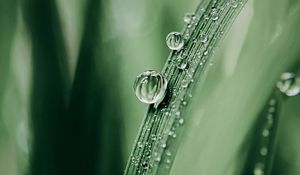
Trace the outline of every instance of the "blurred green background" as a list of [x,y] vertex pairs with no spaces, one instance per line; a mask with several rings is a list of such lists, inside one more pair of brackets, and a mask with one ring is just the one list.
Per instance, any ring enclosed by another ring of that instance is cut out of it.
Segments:
[[[136,75],[147,69],[161,70],[169,53],[165,43],[165,36],[171,31],[182,31],[184,13],[194,11],[200,0],[85,0],[63,0],[51,1],[29,0],[0,0],[0,163],[0,175],[47,175],[86,174],[90,175],[109,174],[122,174],[147,107],[134,97],[132,86]],[[264,0],[250,0],[216,53],[214,65],[205,82],[205,86],[196,92],[188,119],[182,143],[170,174],[204,174],[208,175],[234,174],[242,155],[240,151],[244,146],[245,139],[257,116],[263,106],[281,73],[296,65],[299,59],[300,33],[300,3],[296,0]],[[283,105],[282,120],[278,150],[276,154],[274,174],[300,175],[299,96],[289,100]]]
[[174,30],[180,31],[183,26],[182,16],[187,11],[194,11],[199,1],[194,0],[186,1],[156,0],[152,1],[140,0],[64,0],[50,1],[28,0],[0,0],[0,135],[0,175],[40,174],[122,174],[147,106],[138,102],[133,93],[132,87],[135,76],[146,69],[161,70],[169,52],[164,41],[168,32]]

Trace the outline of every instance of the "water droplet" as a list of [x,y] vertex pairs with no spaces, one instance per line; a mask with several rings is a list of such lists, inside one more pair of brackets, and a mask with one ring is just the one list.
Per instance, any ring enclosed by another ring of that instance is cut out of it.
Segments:
[[181,114],[180,111],[177,111],[175,114],[177,119],[178,118],[179,118]]
[[188,87],[189,83],[189,81],[185,79],[183,79],[181,85],[184,89],[185,88]]
[[182,105],[185,106],[187,105],[187,102],[186,101],[182,101]]
[[266,156],[268,152],[268,149],[266,147],[262,147],[260,150],[260,154],[263,156]]
[[270,132],[269,131],[268,129],[264,129],[262,133],[262,134],[264,137],[268,137]]
[[178,137],[177,136],[175,132],[173,131],[169,131],[168,135],[174,138]]
[[167,146],[165,142],[164,142],[160,144],[161,148],[166,148],[166,146]]
[[269,103],[269,105],[274,106],[276,104],[276,100],[275,99],[271,99]]
[[209,19],[209,15],[207,14],[205,14],[204,17],[205,20],[208,20]]
[[194,13],[186,13],[184,17],[184,22],[188,24],[189,24],[195,21],[196,19],[196,17]]
[[275,107],[270,107],[269,109],[269,113],[271,113],[275,112]]
[[288,96],[295,96],[299,94],[300,90],[300,77],[297,77],[294,73],[286,72],[281,75],[281,79],[277,84],[277,86],[281,92]]
[[172,163],[170,162],[172,161],[168,158],[164,161],[168,164]]
[[253,170],[254,175],[263,175],[264,173],[264,169],[263,171],[264,166],[265,165],[261,163],[257,163],[255,166],[254,171]]
[[151,140],[154,141],[156,141],[156,135],[152,134],[151,136]]
[[159,162],[161,161],[161,157],[159,153],[155,152],[154,153],[153,155],[154,161]]
[[216,8],[212,8],[211,13],[211,18],[214,22],[215,21],[219,19],[219,15],[217,9]]
[[153,104],[154,102],[154,107],[157,108],[157,107],[164,98],[166,94],[166,91],[168,82],[164,77],[164,76],[157,72],[152,70],[149,70],[144,72],[138,76],[137,77],[134,83],[134,91],[137,98],[142,102],[148,104]]
[[181,34],[182,33],[176,32],[172,32],[168,34],[166,38],[166,43],[168,47],[172,50],[178,50],[182,49],[182,48],[184,44],[184,40]]
[[234,8],[236,8],[238,5],[238,1],[236,0],[231,0],[230,2],[230,6]]
[[181,58],[183,57],[178,57],[176,60],[176,65],[178,69],[182,69],[182,70],[186,68],[187,67],[187,63],[186,59]]
[[178,123],[182,125],[184,123],[184,119],[182,118],[180,118],[178,122]]
[[139,148],[143,148],[143,144],[140,142],[138,142],[138,146]]
[[209,55],[207,54],[209,53],[207,49],[203,54],[204,56]]
[[199,38],[200,42],[205,43],[208,41],[208,37],[205,33],[201,33],[199,36]]
[[166,154],[167,156],[171,156],[172,154],[170,150],[166,150]]
[[190,36],[190,34],[189,33],[185,33],[184,36],[183,36],[185,40],[188,40]]

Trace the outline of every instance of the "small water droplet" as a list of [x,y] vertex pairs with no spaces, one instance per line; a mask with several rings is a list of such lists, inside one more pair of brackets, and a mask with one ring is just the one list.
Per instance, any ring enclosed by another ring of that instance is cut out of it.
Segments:
[[185,106],[187,105],[187,102],[186,101],[182,101],[182,105]]
[[185,40],[189,39],[190,35],[189,33],[185,33],[183,37],[184,37]]
[[178,122],[178,123],[182,125],[184,123],[184,119],[182,118],[180,118]]
[[299,94],[300,90],[300,77],[297,77],[294,73],[286,72],[281,75],[281,79],[277,84],[277,86],[281,92],[288,96],[295,96]]
[[262,134],[264,137],[268,137],[270,133],[268,129],[264,129],[262,133]]
[[168,164],[172,163],[170,162],[172,161],[168,158],[164,161]]
[[199,38],[200,42],[205,43],[208,41],[208,36],[204,33],[201,32],[199,36]]
[[154,141],[156,141],[156,135],[152,134],[151,136],[151,140]]
[[275,107],[270,107],[269,109],[269,113],[271,113],[275,112]]
[[167,146],[165,142],[164,142],[160,144],[161,148],[166,148],[166,146]]
[[207,14],[205,14],[204,17],[205,20],[208,20],[209,19],[209,15]]
[[138,142],[138,148],[143,148],[143,144],[140,142]]
[[232,8],[236,8],[238,5],[238,1],[236,0],[232,0],[230,1],[230,5]]
[[260,154],[263,156],[266,156],[268,152],[268,149],[266,147],[262,147],[260,150]]
[[196,19],[196,15],[193,13],[186,13],[184,17],[184,22],[188,24],[193,23]]
[[181,86],[184,88],[188,87],[189,83],[189,81],[185,79],[183,79],[181,83]]
[[177,119],[178,118],[179,118],[181,114],[180,111],[177,111],[175,114]]
[[269,103],[269,105],[274,106],[276,104],[276,100],[275,99],[271,99]]
[[209,53],[207,49],[203,54],[204,56],[209,55],[207,54]]
[[175,132],[173,131],[169,131],[168,135],[174,138],[178,137],[177,136]]
[[154,161],[159,162],[161,161],[161,157],[159,153],[155,152],[154,153],[153,155]]
[[171,156],[172,154],[170,150],[166,150],[166,154],[167,156]]
[[211,13],[211,18],[214,22],[215,21],[219,19],[219,15],[217,9],[216,8],[212,8]]
[[176,64],[177,68],[182,70],[186,68],[187,67],[187,63],[186,59],[181,58],[183,57],[178,57],[176,60]]
[[184,45],[184,40],[181,34],[182,33],[176,32],[172,32],[168,34],[166,38],[166,43],[168,47],[172,50],[178,50],[182,49],[182,48]]
[[137,98],[142,102],[148,104],[153,104],[154,102],[154,107],[157,107],[164,98],[166,94],[166,91],[168,82],[164,77],[164,76],[157,72],[152,70],[149,70],[144,72],[138,76],[137,77],[134,83],[134,91]]
[[255,166],[254,171],[253,170],[254,175],[263,175],[264,173],[264,169],[263,171],[264,166],[265,165],[261,163],[257,163]]

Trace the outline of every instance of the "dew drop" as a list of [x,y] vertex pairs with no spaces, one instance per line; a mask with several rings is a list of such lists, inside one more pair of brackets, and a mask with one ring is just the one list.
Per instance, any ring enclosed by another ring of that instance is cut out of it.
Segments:
[[170,162],[172,161],[168,158],[164,161],[168,164],[172,163]]
[[178,123],[182,125],[184,123],[184,119],[182,118],[180,118],[178,122]]
[[195,21],[196,17],[194,13],[186,13],[184,17],[184,22],[188,24],[189,24]]
[[275,110],[275,107],[270,107],[269,109],[269,113],[271,113],[275,112],[276,108]]
[[266,147],[262,147],[260,150],[260,154],[263,156],[266,156],[268,152],[268,149]]
[[271,99],[269,103],[269,105],[274,106],[276,104],[276,100],[275,99]]
[[167,156],[171,156],[172,154],[170,150],[166,150],[166,154]]
[[189,33],[185,33],[183,37],[184,37],[184,39],[188,40],[190,36],[190,34]]
[[204,17],[205,20],[208,20],[209,19],[209,15],[207,14],[205,14]]
[[262,134],[264,137],[268,137],[270,133],[268,129],[264,129],[262,133]]
[[161,149],[162,148],[166,148],[166,146],[167,146],[165,142],[164,142],[160,144]]
[[217,9],[216,8],[212,8],[211,13],[211,18],[214,22],[215,21],[219,19],[219,15]]
[[159,153],[155,152],[154,153],[153,155],[154,161],[159,162],[161,161],[161,157]]
[[142,102],[148,104],[154,104],[154,107],[157,108],[157,106],[161,103],[165,96],[168,82],[165,78],[164,76],[157,72],[152,70],[148,70],[139,75],[136,79],[133,86],[136,97]]
[[177,119],[178,118],[179,118],[181,114],[180,111],[177,111],[175,114]]
[[208,41],[208,37],[205,33],[201,33],[199,36],[199,38],[200,42],[205,43]]
[[203,54],[204,56],[209,55],[207,54],[209,53],[207,49]]
[[177,136],[175,132],[173,131],[169,131],[168,135],[174,138],[178,137]]
[[143,144],[140,142],[138,142],[138,148],[143,148]]
[[238,5],[238,1],[236,0],[232,0],[230,1],[230,5],[232,8],[236,8]]
[[264,174],[263,167],[264,169],[264,165],[262,163],[258,163],[255,165],[254,172],[253,170],[254,175],[263,175]]
[[168,34],[166,38],[166,43],[168,47],[172,50],[178,50],[182,49],[182,48],[184,44],[184,40],[181,34],[182,33],[176,32],[172,32]]
[[181,85],[184,89],[185,88],[188,87],[189,83],[189,81],[185,79],[183,79]]
[[299,94],[300,90],[300,77],[297,77],[294,73],[286,72],[281,75],[281,79],[277,84],[277,86],[281,92],[288,96],[295,96]]
[[176,66],[177,68],[182,70],[186,68],[187,66],[187,61],[181,57],[178,57],[176,60]]

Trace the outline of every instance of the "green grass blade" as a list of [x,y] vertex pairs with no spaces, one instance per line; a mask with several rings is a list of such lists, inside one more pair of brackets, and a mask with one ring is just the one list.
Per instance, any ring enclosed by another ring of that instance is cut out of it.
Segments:
[[65,142],[65,135],[64,135],[66,123],[66,100],[68,96],[68,90],[70,82],[68,71],[67,60],[57,9],[55,1],[26,0],[22,2],[22,9],[24,13],[24,18],[31,38],[32,46],[32,71],[33,76],[32,80],[31,107],[31,122],[33,143],[32,144],[30,162],[30,168],[29,172],[33,175],[38,174],[64,174],[68,173],[66,167],[70,167],[70,163],[66,157],[62,156],[67,148],[64,148]]

